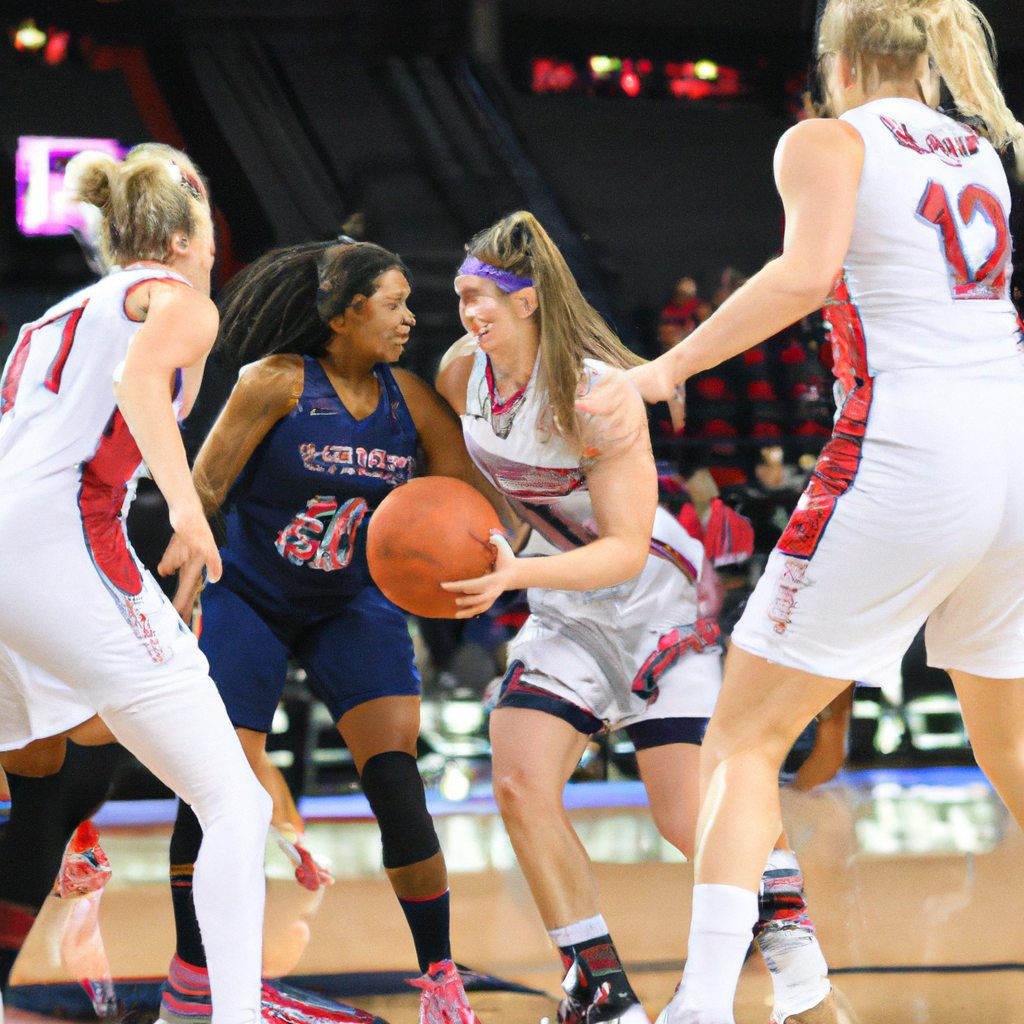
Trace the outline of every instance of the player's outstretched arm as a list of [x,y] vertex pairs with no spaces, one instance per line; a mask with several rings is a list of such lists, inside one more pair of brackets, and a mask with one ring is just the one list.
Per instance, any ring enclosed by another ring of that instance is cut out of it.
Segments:
[[[785,134],[777,156],[776,179],[786,218],[783,252],[741,287],[703,324],[670,351],[650,363],[627,371],[648,402],[671,399],[684,380],[756,345],[821,307],[840,273],[852,233],[864,151],[863,141],[853,126],[836,119],[817,119],[801,122]],[[601,386],[577,404],[585,412],[603,412]]]
[[120,381],[114,384],[117,402],[152,477],[168,502],[171,524],[175,532],[158,569],[164,575],[179,570],[198,579],[205,565],[212,579],[220,578],[221,567],[219,555],[192,481],[172,402],[173,382],[177,369],[190,370],[203,365],[217,333],[218,317],[216,307],[208,297],[179,285],[151,282],[146,319],[129,348]]

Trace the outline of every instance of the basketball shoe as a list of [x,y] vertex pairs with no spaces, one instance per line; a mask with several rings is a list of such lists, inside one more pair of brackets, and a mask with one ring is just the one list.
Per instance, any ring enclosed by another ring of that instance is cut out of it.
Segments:
[[109,861],[100,846],[98,832],[90,820],[79,825],[66,847],[51,897],[60,900],[54,924],[59,933],[58,942],[61,964],[81,984],[88,994],[98,1018],[113,1017],[117,1011],[117,1000],[99,925],[98,912],[103,890],[112,873]]
[[650,1024],[649,1018],[631,990],[627,993],[615,992],[608,981],[599,984],[584,956],[576,955],[561,985],[567,996],[560,1002],[557,1015],[558,1024]]
[[451,959],[429,964],[428,970],[421,978],[408,980],[408,984],[422,989],[420,1008],[419,1024],[479,1024],[479,1020],[470,1006],[458,968]]
[[[274,984],[263,981],[261,993],[261,1008],[262,1024],[385,1024],[380,1019],[370,1013],[314,993],[292,987],[278,982]],[[212,1006],[207,969],[187,964],[175,955],[172,960],[167,981],[161,987],[161,1005],[159,1019],[167,1024],[210,1024],[212,1017]]]

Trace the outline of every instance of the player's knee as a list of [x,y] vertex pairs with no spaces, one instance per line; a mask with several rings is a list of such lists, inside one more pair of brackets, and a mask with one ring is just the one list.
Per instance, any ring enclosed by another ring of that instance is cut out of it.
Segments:
[[361,777],[363,791],[378,822],[381,834],[384,867],[390,869],[400,868],[429,859],[441,850],[432,819],[427,809],[423,783],[414,757],[407,752],[392,750],[373,755],[364,764]]
[[265,837],[270,824],[273,806],[273,801],[270,795],[249,770],[230,785],[230,796],[227,801],[218,801],[220,813],[214,811],[209,820],[204,817],[199,806],[194,809],[207,828],[219,821],[225,827],[230,828],[240,841],[245,837],[257,841]]
[[[552,804],[553,788],[547,781],[525,766],[516,764],[495,769],[492,783],[495,800],[503,817],[517,819],[535,815],[547,805]],[[561,788],[557,786],[557,802],[560,807],[561,801]]]

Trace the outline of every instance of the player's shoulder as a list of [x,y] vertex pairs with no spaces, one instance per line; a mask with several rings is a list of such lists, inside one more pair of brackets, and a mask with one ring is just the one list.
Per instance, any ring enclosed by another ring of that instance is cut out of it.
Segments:
[[305,383],[304,362],[302,356],[291,353],[275,353],[246,365],[240,371],[235,390],[235,399],[275,407],[279,405],[294,405],[301,396]]
[[858,149],[863,150],[863,138],[857,128],[847,120],[840,118],[810,118],[797,123],[783,134],[779,142],[779,156],[799,156],[827,149],[854,151]]
[[467,334],[448,349],[441,361],[435,383],[437,390],[460,415],[465,411],[467,389],[479,349],[476,338],[471,334]]

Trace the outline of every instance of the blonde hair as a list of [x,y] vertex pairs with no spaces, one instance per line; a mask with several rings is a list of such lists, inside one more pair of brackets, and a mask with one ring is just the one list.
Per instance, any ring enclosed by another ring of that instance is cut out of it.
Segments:
[[560,251],[537,219],[530,212],[520,211],[506,217],[474,237],[465,247],[468,252],[485,263],[506,270],[519,277],[532,279],[538,295],[538,320],[540,332],[540,364],[539,385],[546,389],[554,426],[560,435],[576,447],[582,445],[575,409],[577,392],[584,375],[584,358],[593,358],[622,369],[638,365],[645,361],[626,348],[582,294]]
[[147,143],[134,147],[120,163],[106,154],[93,151],[82,152],[69,162],[65,178],[65,188],[74,198],[97,207],[102,215],[99,231],[100,253],[109,264],[125,265],[141,260],[167,261],[170,257],[173,236],[179,232],[192,239],[198,227],[196,204],[209,208],[207,186],[195,166],[187,156],[172,147],[156,143]]
[[987,19],[970,0],[829,0],[821,20],[819,36],[819,56],[843,52],[849,59],[866,58],[875,64],[883,79],[911,75],[920,57],[926,52],[940,73],[961,114],[983,121],[982,133],[1000,150],[1024,139],[1024,129],[1008,108],[997,80],[994,65],[994,37]]

